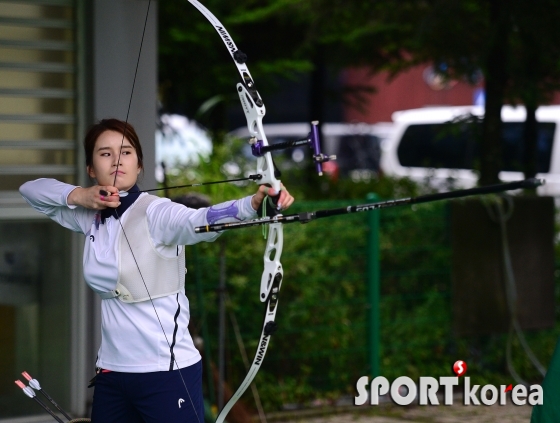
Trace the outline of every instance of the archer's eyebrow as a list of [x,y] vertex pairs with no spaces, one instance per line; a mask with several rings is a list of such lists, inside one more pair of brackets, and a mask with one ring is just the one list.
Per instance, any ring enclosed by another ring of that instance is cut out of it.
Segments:
[[[112,148],[108,146],[106,147],[100,147],[96,150],[98,151],[105,150],[111,150]],[[123,145],[123,146],[119,148],[124,149],[130,149],[134,147],[130,145]]]

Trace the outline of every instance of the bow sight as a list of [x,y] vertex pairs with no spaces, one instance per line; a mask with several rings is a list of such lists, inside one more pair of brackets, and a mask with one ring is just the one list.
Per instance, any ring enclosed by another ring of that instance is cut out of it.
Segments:
[[320,147],[320,138],[319,134],[318,121],[311,121],[311,130],[307,137],[303,139],[281,142],[270,145],[264,145],[263,141],[253,137],[249,141],[253,156],[257,157],[261,157],[265,154],[272,151],[287,149],[306,145],[313,150],[313,160],[315,163],[317,172],[319,176],[322,176],[322,163],[327,162],[332,160],[336,160],[336,155],[332,155],[328,156],[322,153]]

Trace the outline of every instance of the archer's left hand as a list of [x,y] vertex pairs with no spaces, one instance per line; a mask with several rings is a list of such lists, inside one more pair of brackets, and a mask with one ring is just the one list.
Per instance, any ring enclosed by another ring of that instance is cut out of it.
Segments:
[[[258,210],[262,203],[264,199],[267,195],[273,197],[277,196],[279,194],[272,188],[268,187],[264,185],[261,185],[258,190],[256,194],[252,197],[251,204],[254,210]],[[294,203],[294,199],[282,184],[281,189],[277,205],[278,205],[280,212],[287,209]]]

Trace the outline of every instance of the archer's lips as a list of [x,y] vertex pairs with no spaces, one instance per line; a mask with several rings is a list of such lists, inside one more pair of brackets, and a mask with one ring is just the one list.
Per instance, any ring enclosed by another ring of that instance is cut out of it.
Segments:
[[124,175],[125,173],[121,171],[115,171],[117,172],[112,172],[111,175],[115,175],[113,174],[117,173],[117,175]]

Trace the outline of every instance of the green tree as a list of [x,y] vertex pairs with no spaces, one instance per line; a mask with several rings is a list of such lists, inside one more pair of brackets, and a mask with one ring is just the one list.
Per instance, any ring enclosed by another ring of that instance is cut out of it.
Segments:
[[536,110],[538,106],[550,102],[553,92],[560,89],[560,33],[557,28],[560,17],[560,4],[552,0],[542,0],[534,3],[519,1],[514,3],[514,29],[511,42],[512,53],[511,68],[511,83],[508,91],[511,102],[520,102],[526,106],[527,114],[524,135],[524,168],[525,178],[534,177],[537,172],[537,129]]
[[[501,108],[508,101],[519,101],[527,106],[525,170],[527,176],[534,175],[536,167],[536,107],[548,100],[560,81],[560,33],[555,29],[560,17],[560,2],[549,0],[530,2],[523,0],[430,0],[376,1],[310,0],[303,2],[292,0],[242,0],[235,2],[209,0],[205,3],[226,26],[239,46],[249,56],[251,69],[262,95],[279,88],[274,84],[278,77],[296,78],[304,73],[311,73],[310,117],[321,119],[325,95],[325,73],[327,69],[341,70],[349,66],[366,66],[374,72],[387,70],[393,75],[420,63],[431,62],[447,78],[465,79],[473,82],[483,74],[486,94],[486,112],[482,127],[481,141],[480,184],[484,185],[497,182],[502,163]],[[232,82],[238,79],[219,38],[212,27],[186,0],[161,0],[160,5],[160,82],[165,108],[194,116],[202,104],[212,99],[213,110],[204,119],[205,125],[218,129],[226,128],[226,107],[230,99],[238,100],[232,89]],[[349,101],[359,105],[360,94],[372,87],[348,87]]]
[[[387,60],[385,64],[381,63],[379,69],[387,69],[394,74],[420,63],[431,62],[445,77],[472,80],[480,68],[484,72],[486,95],[486,112],[482,133],[482,161],[480,165],[481,176],[480,184],[495,183],[500,168],[501,154],[501,107],[505,99],[507,48],[510,10],[509,1],[505,0],[484,1],[480,0],[411,0],[396,3],[386,2],[378,5],[369,19],[370,32],[364,31],[356,38],[356,44],[360,44],[373,36],[381,35],[385,42],[384,56]],[[374,65],[379,63],[379,59],[374,57]]]
[[486,112],[482,127],[481,142],[480,185],[497,183],[502,159],[502,134],[501,107],[508,101],[519,101],[527,106],[528,111],[525,171],[527,176],[534,175],[536,163],[536,121],[534,115],[537,106],[549,100],[552,92],[557,89],[560,78],[559,58],[560,34],[556,29],[560,16],[560,3],[553,0],[530,2],[523,0],[407,0],[396,2],[346,2],[338,0],[313,0],[307,3],[313,10],[320,10],[316,26],[319,30],[315,37],[342,67],[355,64],[368,66],[374,73],[386,69],[393,75],[421,63],[431,62],[446,77],[474,82],[481,72],[484,79],[486,98]]
[[[212,25],[186,0],[160,0],[159,5],[159,70],[160,94],[165,110],[182,113],[192,117],[196,116],[203,104],[207,106],[207,112],[198,120],[215,130],[227,130],[227,106],[230,101],[238,101],[234,84],[240,79],[223,44]],[[261,95],[274,89],[276,77],[290,77],[312,69],[308,58],[299,58],[293,52],[301,42],[301,33],[305,25],[304,17],[294,11],[298,2],[294,0],[271,0],[265,1],[243,0],[232,2],[210,0],[203,3],[224,25],[233,38],[238,48],[248,55],[248,64]]]

